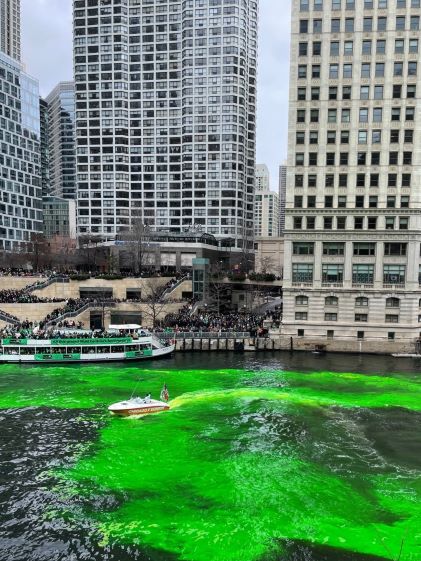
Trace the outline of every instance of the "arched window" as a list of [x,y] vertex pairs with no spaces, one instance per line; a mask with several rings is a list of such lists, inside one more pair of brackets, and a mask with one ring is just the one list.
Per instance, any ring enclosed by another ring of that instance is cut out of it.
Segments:
[[369,301],[367,297],[357,297],[355,302],[355,306],[358,307],[366,307],[369,305]]
[[325,305],[328,306],[338,306],[338,297],[334,296],[329,296],[325,298]]
[[400,299],[398,298],[391,297],[386,299],[386,308],[399,308],[400,306]]
[[295,298],[295,302],[297,306],[307,306],[308,304],[308,297],[304,295],[300,295]]

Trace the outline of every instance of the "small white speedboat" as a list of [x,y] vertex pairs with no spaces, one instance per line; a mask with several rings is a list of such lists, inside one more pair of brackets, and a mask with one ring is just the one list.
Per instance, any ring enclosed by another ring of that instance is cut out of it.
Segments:
[[128,416],[144,415],[169,410],[169,405],[165,402],[152,399],[149,397],[144,398],[136,397],[128,400],[116,403],[108,407],[108,410],[115,415],[127,417]]

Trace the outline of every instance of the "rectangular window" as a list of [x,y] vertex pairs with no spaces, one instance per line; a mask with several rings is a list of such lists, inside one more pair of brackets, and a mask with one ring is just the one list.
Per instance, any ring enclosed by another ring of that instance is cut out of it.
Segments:
[[337,313],[332,313],[328,312],[330,313],[325,313],[325,321],[337,321]]
[[376,245],[375,243],[367,242],[354,242],[353,247],[354,245],[353,252],[354,256],[375,256]]
[[310,242],[294,242],[293,245],[293,254],[296,255],[314,255],[314,243]]
[[407,243],[393,242],[388,242],[384,244],[384,252],[385,256],[406,256],[407,254]]
[[306,321],[308,317],[308,313],[306,312],[295,312],[295,320]]
[[[368,320],[368,314],[363,314],[357,313],[359,314],[355,314],[355,322],[367,322]],[[360,332],[360,330],[357,335],[359,340],[364,338],[364,332]]]
[[405,284],[405,275],[406,269],[405,265],[384,265],[383,280],[384,284]]
[[374,280],[374,264],[354,264],[352,271],[352,282],[355,284],[373,284]]
[[322,264],[322,283],[343,283],[343,272],[344,266],[341,264]]
[[345,251],[345,244],[340,242],[324,242],[323,245],[323,255],[332,256],[343,256]]
[[370,55],[372,51],[372,41],[370,40],[364,40],[362,44],[362,54],[365,55]]
[[305,263],[293,263],[292,279],[294,281],[292,282],[307,283],[313,282],[313,265]]
[[388,323],[398,323],[399,321],[399,315],[395,314],[386,314],[385,317],[385,322]]

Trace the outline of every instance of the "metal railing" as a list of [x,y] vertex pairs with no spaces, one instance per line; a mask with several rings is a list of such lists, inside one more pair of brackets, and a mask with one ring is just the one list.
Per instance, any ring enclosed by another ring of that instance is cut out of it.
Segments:
[[57,282],[64,283],[69,283],[70,281],[69,277],[65,276],[55,276],[57,277],[52,277],[43,281],[38,281],[28,286],[23,289],[23,293],[27,294],[32,292],[36,290],[40,290],[46,288],[51,285]]
[[79,308],[73,311],[65,313],[49,321],[46,325],[47,328],[57,323],[67,319],[76,317],[85,311],[89,309],[96,308],[115,307],[116,303],[112,301],[102,301],[100,302],[96,301],[88,302]]
[[12,316],[12,315],[7,313],[0,310],[0,320],[4,321],[13,325],[18,325],[20,324],[20,320],[16,316]]
[[164,291],[162,295],[162,299],[164,299],[169,295],[184,282],[187,280],[189,280],[189,276],[187,275],[185,275],[177,281],[174,285],[169,287]]

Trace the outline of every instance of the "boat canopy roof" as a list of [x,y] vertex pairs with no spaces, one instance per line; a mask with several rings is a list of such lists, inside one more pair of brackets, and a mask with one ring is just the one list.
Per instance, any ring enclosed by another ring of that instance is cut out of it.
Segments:
[[119,325],[115,324],[111,324],[109,327],[109,330],[137,330],[142,328],[143,327],[137,324],[125,324]]

